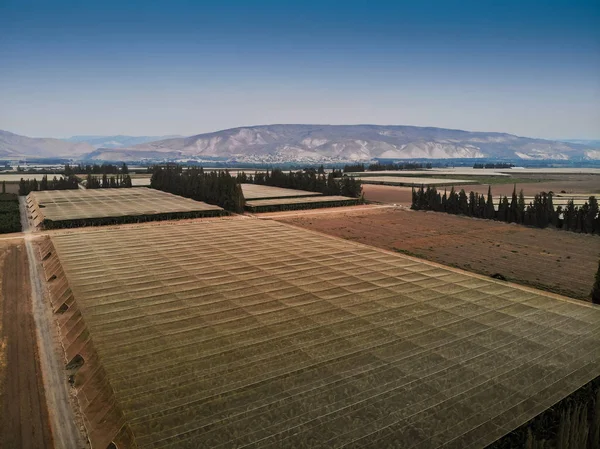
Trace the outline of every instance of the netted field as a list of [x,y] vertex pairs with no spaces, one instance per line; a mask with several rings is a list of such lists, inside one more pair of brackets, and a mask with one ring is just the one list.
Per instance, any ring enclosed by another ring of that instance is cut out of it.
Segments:
[[403,177],[395,176],[355,176],[364,184],[396,185],[399,186],[413,186],[418,187],[422,185],[425,186],[448,186],[461,184],[463,185],[472,183],[476,185],[477,181],[471,180],[449,179],[420,177],[413,177],[407,176]]
[[[74,296],[66,302],[81,311],[64,320],[64,339],[91,339],[118,404],[140,448],[249,447],[374,447],[457,448],[482,447],[507,434],[600,374],[600,307],[513,286],[400,255],[270,221],[254,220],[222,220],[116,229],[89,229],[51,237]],[[51,280],[56,261],[45,254],[46,274]],[[64,348],[75,347],[67,340]]]
[[241,185],[245,200],[272,199],[277,199],[295,197],[302,197],[321,196],[321,193],[301,190],[291,189],[255,184],[242,183]]
[[114,189],[70,190],[44,191],[30,193],[27,198],[28,206],[34,222],[47,228],[66,227],[74,227],[90,225],[113,224],[140,221],[146,221],[154,219],[187,218],[203,216],[214,216],[226,214],[222,208],[157,190],[140,187],[133,189],[122,188]]
[[312,197],[295,197],[276,199],[267,199],[246,201],[245,208],[251,212],[268,212],[303,209],[310,209],[328,207],[335,207],[348,206],[358,204],[359,199],[341,196],[325,196],[321,195]]

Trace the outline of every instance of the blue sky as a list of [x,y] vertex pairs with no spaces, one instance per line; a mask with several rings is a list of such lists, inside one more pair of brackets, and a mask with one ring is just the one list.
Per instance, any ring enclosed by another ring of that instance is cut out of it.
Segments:
[[0,0],[0,128],[25,135],[64,137],[77,134],[188,135],[239,126],[274,123],[399,124],[508,132],[520,135],[550,138],[600,138],[600,1],[492,1],[488,0],[395,2],[367,1],[262,1],[62,1]]

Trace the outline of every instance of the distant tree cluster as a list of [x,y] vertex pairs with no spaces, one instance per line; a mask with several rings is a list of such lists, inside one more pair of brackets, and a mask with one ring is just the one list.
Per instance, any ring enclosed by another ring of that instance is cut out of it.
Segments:
[[368,171],[378,171],[401,170],[414,170],[431,169],[433,164],[429,163],[424,164],[420,163],[384,163],[386,164],[379,163],[369,164]]
[[88,173],[86,180],[86,189],[113,188],[131,188],[132,184],[131,177],[127,174],[112,176],[108,177],[108,174],[103,174],[101,178]]
[[92,165],[88,164],[85,165],[81,164],[70,166],[72,165],[66,164],[65,167],[65,176],[68,176],[76,174],[128,174],[129,170],[127,164],[123,163],[120,165],[108,164],[104,163],[100,165],[96,164]]
[[19,195],[27,195],[33,191],[58,190],[79,189],[78,180],[75,176],[61,177],[57,178],[55,175],[50,181],[47,175],[44,175],[39,183],[36,179],[27,179],[21,178],[19,185]]
[[210,204],[217,205],[231,212],[240,213],[244,212],[245,201],[240,184],[228,171],[211,172],[205,173],[203,168],[191,167],[184,171],[181,166],[156,166],[151,177],[151,187],[160,190]]
[[544,192],[534,196],[534,200],[527,205],[522,191],[517,195],[515,187],[510,201],[507,196],[501,197],[497,210],[495,209],[490,187],[486,196],[471,191],[468,196],[462,188],[458,193],[452,188],[450,192],[442,195],[433,187],[429,187],[425,190],[423,186],[415,191],[413,187],[411,208],[417,210],[430,210],[449,213],[521,224],[543,228],[550,226],[560,229],[578,232],[600,234],[600,218],[598,200],[593,196],[589,197],[588,201],[579,207],[574,204],[573,200],[569,200],[566,207],[559,206],[555,208],[553,204],[553,194]]
[[364,172],[365,170],[365,165],[363,164],[352,164],[350,165],[345,165],[343,169],[344,174],[345,173],[358,172]]
[[15,194],[10,194],[2,193],[0,196],[0,234],[5,233],[20,232],[21,228],[18,196]]
[[510,163],[475,163],[473,166],[474,169],[506,169],[514,167],[514,165]]
[[243,172],[238,174],[237,180],[241,183],[251,183],[270,186],[324,193],[324,195],[340,195],[355,198],[361,197],[362,193],[362,186],[361,181],[352,177],[343,176],[342,172],[334,170],[326,175],[322,166],[317,169],[308,169],[296,171],[284,172],[280,169],[273,169],[272,171],[258,172],[253,176]]

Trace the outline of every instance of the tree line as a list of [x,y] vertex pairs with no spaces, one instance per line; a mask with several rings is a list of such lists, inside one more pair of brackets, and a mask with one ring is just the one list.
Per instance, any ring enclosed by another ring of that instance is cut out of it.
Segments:
[[473,166],[474,169],[506,169],[514,167],[514,165],[510,163],[475,163]]
[[319,169],[307,169],[296,171],[284,172],[280,169],[276,168],[271,171],[261,172],[257,172],[253,175],[248,175],[244,172],[238,174],[237,179],[238,183],[252,183],[262,185],[315,192],[321,193],[325,195],[338,195],[356,198],[360,198],[362,194],[362,185],[360,180],[350,177],[344,176],[340,170],[334,170],[329,173],[325,173],[321,166]]
[[65,176],[68,176],[76,174],[128,174],[129,170],[127,164],[123,163],[119,165],[103,163],[104,164],[81,164],[75,165],[65,164]]
[[203,168],[191,167],[185,170],[178,166],[154,166],[150,187],[160,190],[210,204],[217,205],[231,212],[240,213],[244,212],[245,201],[241,187],[237,179],[227,171],[218,171],[204,172]]
[[26,195],[33,191],[57,190],[79,189],[78,180],[75,176],[61,177],[57,178],[56,176],[49,180],[47,175],[44,175],[39,182],[35,179],[27,179],[21,178],[19,185],[19,195]]
[[348,164],[344,166],[343,171],[344,173],[359,172],[364,172],[365,170],[365,164]]
[[101,178],[93,175],[88,173],[86,180],[86,189],[113,188],[132,188],[132,182],[131,177],[127,174],[112,176],[108,177],[108,174],[103,174]]
[[373,163],[368,166],[368,171],[378,171],[401,170],[414,170],[431,169],[433,164],[429,163],[423,164],[421,163]]
[[483,195],[472,191],[467,195],[463,188],[457,193],[453,186],[449,193],[445,190],[442,196],[435,187],[422,187],[418,189],[412,189],[412,201],[411,208],[415,210],[429,210],[495,220],[544,228],[550,226],[560,229],[577,232],[600,234],[600,218],[598,200],[593,196],[589,197],[588,201],[581,206],[576,206],[571,198],[568,202],[566,207],[559,206],[555,208],[553,204],[553,194],[544,192],[536,195],[527,205],[522,189],[517,196],[516,186],[510,200],[507,196],[501,197],[497,210],[494,205],[491,188],[488,188],[487,198]]
[[0,196],[0,234],[5,233],[20,232],[21,228],[18,196],[15,194],[10,194],[2,193]]

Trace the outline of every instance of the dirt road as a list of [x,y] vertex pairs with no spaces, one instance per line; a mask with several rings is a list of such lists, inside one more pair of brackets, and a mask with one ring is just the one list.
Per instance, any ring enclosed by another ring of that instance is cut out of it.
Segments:
[[78,448],[87,447],[84,438],[75,418],[72,404],[73,398],[70,392],[65,369],[64,357],[59,342],[58,332],[51,309],[47,301],[43,284],[43,271],[35,252],[32,240],[39,237],[32,233],[32,228],[27,217],[24,197],[20,197],[21,220],[24,237],[24,244],[27,255],[29,269],[27,274],[31,288],[31,309],[34,320],[39,353],[39,359],[42,371],[50,424],[56,448]]
[[1,270],[2,278],[1,300],[2,304],[2,317],[1,338],[5,347],[5,360],[3,364],[6,370],[1,392],[0,421],[0,447],[9,448],[48,448],[53,446],[48,413],[35,333],[35,324],[33,319],[28,267],[25,246],[21,239],[20,243],[3,243],[5,255]]

